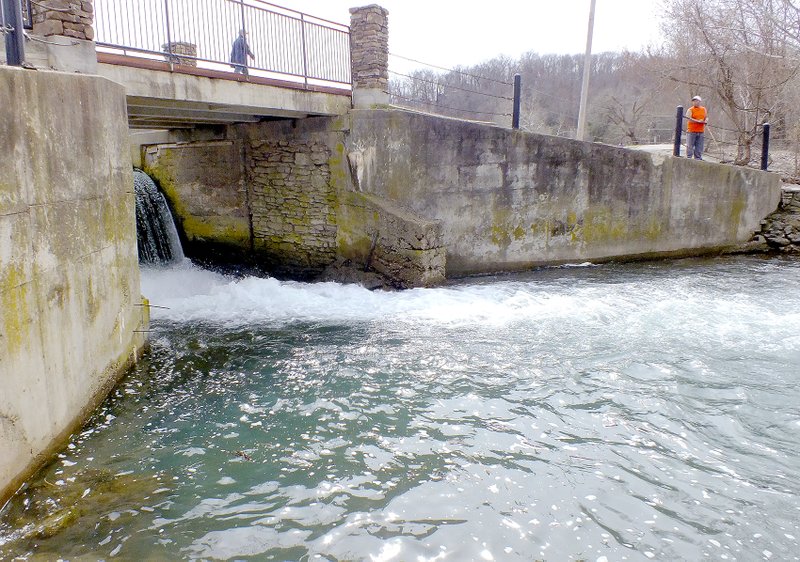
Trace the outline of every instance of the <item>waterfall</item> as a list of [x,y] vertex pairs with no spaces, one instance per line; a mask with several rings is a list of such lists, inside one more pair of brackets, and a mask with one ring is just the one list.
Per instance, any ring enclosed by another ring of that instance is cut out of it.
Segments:
[[136,200],[136,215],[138,248],[139,260],[141,264],[164,264],[182,260],[184,256],[174,221],[165,197],[147,174],[140,170],[134,168],[134,188]]

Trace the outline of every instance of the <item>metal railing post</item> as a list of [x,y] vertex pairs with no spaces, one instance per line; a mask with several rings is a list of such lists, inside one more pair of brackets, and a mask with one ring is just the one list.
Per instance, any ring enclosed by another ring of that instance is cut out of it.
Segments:
[[303,70],[304,84],[307,89],[308,83],[308,71],[307,50],[306,39],[304,14],[301,13],[300,17],[301,27],[302,52],[303,54]]
[[166,29],[167,45],[168,58],[170,66],[170,70],[173,70],[174,66],[174,60],[172,54],[171,21],[170,23],[169,6],[169,0],[164,0],[165,18]]
[[246,69],[249,68],[248,54],[249,44],[247,40],[246,16],[244,0],[239,0],[240,8],[240,12],[241,22],[240,31],[245,32],[245,46],[246,44],[245,52],[243,57],[244,61],[244,67],[245,67],[243,75],[245,79],[249,80],[249,70]]
[[770,129],[770,123],[764,123],[763,126],[762,151],[761,158],[761,170],[767,171],[768,166],[769,147]]
[[5,38],[6,60],[8,65],[13,66],[22,66],[25,57],[24,50],[24,33],[21,0],[2,0],[3,24]]
[[512,129],[519,129],[520,123],[521,88],[521,78],[520,74],[514,74],[514,92],[513,101],[512,124]]
[[32,9],[31,0],[22,0],[23,26],[26,29],[32,30],[33,26],[33,16]]
[[680,152],[682,136],[683,123],[684,107],[682,106],[677,106],[676,111],[676,119],[673,152],[673,156],[680,156]]

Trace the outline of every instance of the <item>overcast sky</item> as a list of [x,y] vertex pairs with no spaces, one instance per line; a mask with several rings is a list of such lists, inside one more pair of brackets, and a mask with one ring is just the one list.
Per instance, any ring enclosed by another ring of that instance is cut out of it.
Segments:
[[[445,67],[476,64],[501,54],[516,57],[525,52],[570,54],[583,53],[585,49],[590,0],[488,0],[483,2],[447,0],[383,0],[359,2],[355,0],[271,0],[276,4],[341,23],[349,24],[349,8],[376,3],[389,10],[390,53]],[[661,0],[596,0],[593,52],[630,50],[637,51],[652,43],[658,44],[660,40],[658,15]],[[409,63],[390,57],[390,69],[402,72],[409,70]]]

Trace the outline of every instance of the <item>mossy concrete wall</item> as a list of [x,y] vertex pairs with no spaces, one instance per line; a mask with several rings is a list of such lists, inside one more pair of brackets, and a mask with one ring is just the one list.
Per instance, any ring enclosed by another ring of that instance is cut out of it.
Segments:
[[[335,118],[319,117],[296,120],[291,119],[229,127],[221,139],[147,145],[144,151],[145,170],[159,182],[175,212],[182,235],[186,238],[185,252],[192,257],[209,257],[209,249],[227,247],[226,254],[257,263],[274,275],[305,279],[313,278],[338,259],[346,260],[356,267],[379,272],[390,284],[400,287],[436,284],[443,279],[444,252],[438,223],[415,216],[409,210],[374,197],[357,197],[345,146],[350,125],[347,115]],[[200,140],[208,131],[197,130],[196,135]]]
[[147,147],[144,156],[144,170],[157,181],[169,201],[183,237],[184,251],[189,257],[212,253],[228,254],[234,258],[238,258],[246,254],[252,246],[247,188],[245,183],[244,146],[240,140],[220,139],[194,142],[159,144]]
[[141,306],[130,158],[128,153],[125,96],[121,87],[99,77],[0,67],[0,97],[4,106],[0,116],[0,274],[0,505],[30,473],[64,445],[67,436],[81,425],[116,382],[145,341],[140,330],[147,324],[146,309]]
[[697,254],[744,243],[758,228],[762,219],[776,208],[781,194],[778,176],[750,169],[670,157],[660,162],[648,153],[397,110],[352,110],[348,152],[360,190],[404,207],[417,215],[440,222],[446,251],[447,276],[523,269],[539,265],[622,258]]
[[[188,238],[237,244],[251,249],[271,270],[302,278],[312,277],[336,258],[382,274],[396,286],[433,285],[446,277],[514,270],[562,263],[702,254],[742,245],[760,226],[760,221],[777,207],[780,195],[778,176],[756,170],[677,158],[658,158],[648,153],[398,110],[353,110],[346,116],[277,121],[231,127],[226,133],[228,146],[240,149],[219,148],[216,155],[198,148],[206,141],[149,148],[150,168],[172,199]],[[219,190],[223,204],[209,205],[208,190]]]

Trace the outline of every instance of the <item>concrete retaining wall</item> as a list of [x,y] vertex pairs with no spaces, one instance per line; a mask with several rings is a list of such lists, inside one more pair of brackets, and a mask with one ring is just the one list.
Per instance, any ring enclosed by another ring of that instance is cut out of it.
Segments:
[[146,311],[141,305],[130,159],[128,154],[125,97],[121,87],[98,77],[0,67],[0,99],[4,100],[0,121],[0,268],[0,505],[34,469],[51,457],[103,399],[141,347],[144,334],[134,332],[147,324]]
[[647,153],[396,110],[353,110],[347,146],[360,190],[391,201],[423,217],[441,222],[443,242],[447,250],[447,276],[523,269],[539,265],[592,260],[700,253],[743,243],[759,228],[761,220],[776,208],[780,197],[779,177],[755,170],[673,158],[659,162]]
[[[517,270],[560,263],[700,254],[742,245],[760,226],[760,221],[777,207],[780,196],[778,176],[750,169],[677,158],[661,158],[637,151],[403,111],[358,109],[340,118],[321,117],[245,125],[228,130],[227,143],[242,143],[241,162],[244,172],[237,176],[235,154],[197,152],[202,142],[148,149],[154,174],[172,194],[190,239],[194,236],[191,226],[205,211],[208,190],[221,190],[250,214],[250,239],[240,245],[251,247],[270,270],[302,278],[312,277],[336,258],[381,273],[395,286],[432,285],[449,276]],[[212,219],[224,226],[234,213],[232,206]],[[210,181],[217,173],[227,176],[227,183]]]

